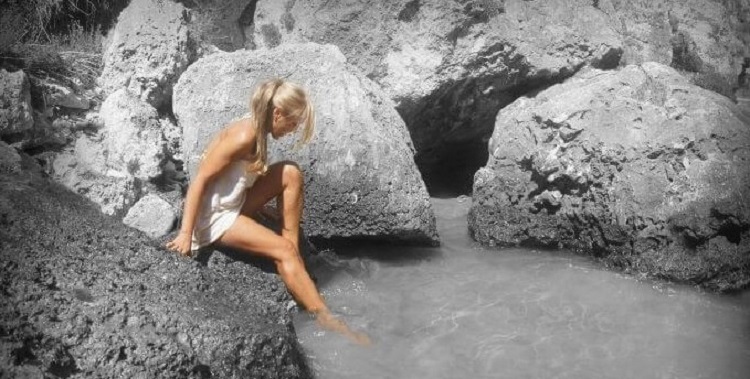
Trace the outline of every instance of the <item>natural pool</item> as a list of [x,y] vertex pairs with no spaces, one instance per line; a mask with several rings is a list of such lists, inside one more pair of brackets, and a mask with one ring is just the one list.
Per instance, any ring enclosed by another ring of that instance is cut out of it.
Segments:
[[341,336],[320,330],[307,315],[297,315],[295,325],[302,345],[318,378],[742,378],[750,378],[750,292],[729,297],[707,293],[688,287],[654,282],[604,270],[585,258],[562,252],[548,252],[525,249],[486,249],[473,242],[467,234],[466,219],[470,199],[432,199],[443,244],[440,248],[404,248],[362,247],[345,251],[351,258],[332,258],[311,267],[331,308],[342,315],[353,327],[367,331],[375,343],[369,347],[357,347]]

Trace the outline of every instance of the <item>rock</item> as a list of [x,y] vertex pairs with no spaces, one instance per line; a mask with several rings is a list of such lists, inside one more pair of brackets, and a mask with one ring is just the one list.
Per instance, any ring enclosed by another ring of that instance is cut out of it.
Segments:
[[156,108],[164,107],[170,104],[173,85],[192,60],[194,55],[194,44],[188,32],[186,10],[182,5],[170,1],[150,0],[133,0],[125,10],[119,15],[117,24],[108,37],[109,42],[103,55],[104,67],[100,79],[100,85],[108,95],[124,87]]
[[42,84],[46,106],[51,107],[60,107],[78,110],[88,110],[91,105],[89,99],[77,94],[67,87],[62,85],[50,82]]
[[245,29],[252,24],[257,0],[202,0],[198,2],[184,2],[185,6],[190,8],[190,20],[189,27],[198,42],[199,55],[210,54],[212,50],[233,51],[249,47],[253,47],[252,38],[246,38]]
[[292,300],[277,275],[264,272],[256,267],[228,259],[216,251],[204,262],[182,258],[163,249],[164,240],[155,242],[112,218],[104,216],[88,201],[56,184],[24,173],[12,176],[0,173],[0,284],[4,290],[0,292],[0,365],[4,376],[132,378],[158,377],[171,378],[232,377],[273,378],[307,378],[312,376],[295,336],[288,307]]
[[97,141],[93,141],[87,137],[82,137],[77,140],[73,152],[61,153],[54,158],[52,165],[52,176],[58,182],[77,193],[84,196],[99,206],[102,213],[113,216],[122,217],[135,202],[140,195],[140,182],[133,177],[122,175],[118,175],[114,172],[104,173],[106,159]]
[[750,5],[746,2],[728,2],[713,0],[691,0],[685,1],[663,0],[650,1],[600,0],[598,7],[612,19],[612,24],[622,36],[625,44],[623,58],[623,64],[635,64],[651,61],[669,65],[680,70],[692,78],[695,83],[703,87],[731,97],[741,72],[744,58],[750,56],[750,27]]
[[153,238],[158,238],[164,236],[170,232],[173,228],[177,219],[175,212],[170,203],[158,196],[159,195],[149,194],[139,200],[128,212],[122,222],[127,225],[142,231]]
[[534,92],[565,79],[585,65],[606,69],[627,63],[656,61],[677,67],[686,66],[680,62],[694,60],[700,63],[686,68],[700,85],[725,94],[734,86],[741,71],[741,58],[749,56],[747,39],[737,39],[748,35],[750,14],[742,3],[713,0],[674,1],[570,0],[533,1],[523,0],[488,1],[470,0],[435,2],[408,0],[382,2],[280,1],[260,0],[256,5],[255,22],[247,32],[261,48],[305,41],[336,44],[352,63],[380,85],[396,104],[410,131],[417,151],[416,161],[432,194],[444,187],[458,186],[458,193],[470,193],[473,172],[487,162],[486,146],[498,111],[521,95]]
[[30,91],[30,84],[28,79],[23,71],[9,72],[4,69],[0,69],[0,137],[6,137],[10,135],[16,135],[32,128],[34,123],[31,104]]
[[300,151],[292,152],[289,143],[271,143],[274,159],[291,159],[298,162],[305,173],[306,193],[304,225],[310,237],[370,237],[432,243],[437,243],[434,215],[423,183],[413,161],[413,152],[407,130],[390,102],[377,86],[349,65],[336,47],[311,44],[283,46],[277,49],[215,54],[202,58],[190,67],[175,87],[174,111],[183,132],[183,148],[187,167],[193,172],[199,156],[213,134],[233,119],[247,113],[249,96],[259,82],[275,76],[285,77],[308,88],[316,106],[317,130],[313,142]]
[[21,157],[18,153],[15,148],[1,141],[0,142],[0,173],[18,173],[21,169]]
[[[750,189],[750,122],[729,99],[691,84],[673,69],[656,63],[646,63],[641,66],[632,65],[617,71],[586,70],[562,84],[551,87],[532,98],[521,98],[499,112],[489,148],[491,155],[487,165],[475,175],[473,204],[469,217],[470,230],[475,239],[485,244],[510,245],[538,245],[569,248],[603,258],[611,266],[637,270],[661,277],[720,290],[742,288],[750,283],[750,205],[744,196]],[[572,137],[565,138],[572,130],[579,131]]]
[[163,133],[163,129],[171,129],[170,121],[159,117],[158,112],[152,106],[136,97],[123,88],[109,95],[102,105],[99,113],[105,128],[101,131],[103,138],[101,147],[105,152],[107,170],[117,171],[119,175],[133,176],[144,180],[157,177],[162,174],[162,165],[166,157],[166,143]]
[[555,82],[572,74],[584,64],[608,68],[617,66],[622,49],[622,42],[605,14],[591,6],[590,1],[473,1],[430,2],[411,0],[391,1],[374,4],[362,2],[334,2],[317,0],[301,2],[258,1],[253,29],[255,45],[267,47],[302,41],[336,44],[352,63],[380,85],[395,103],[409,129],[417,151],[416,160],[429,188],[441,181],[460,181],[467,190],[471,187],[471,173],[487,161],[486,142],[492,132],[493,120],[498,111],[522,93],[541,85]]

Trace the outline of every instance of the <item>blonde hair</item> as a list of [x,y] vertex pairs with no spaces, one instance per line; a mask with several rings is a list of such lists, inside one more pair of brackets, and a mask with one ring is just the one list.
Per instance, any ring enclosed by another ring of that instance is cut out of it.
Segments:
[[315,124],[315,112],[314,107],[305,90],[300,85],[276,78],[261,83],[255,91],[251,98],[250,105],[251,112],[256,126],[256,147],[255,154],[248,170],[264,175],[268,170],[267,157],[267,139],[272,130],[273,122],[273,108],[280,108],[287,117],[295,117],[303,123],[303,131],[300,139],[295,145],[296,149],[312,140]]

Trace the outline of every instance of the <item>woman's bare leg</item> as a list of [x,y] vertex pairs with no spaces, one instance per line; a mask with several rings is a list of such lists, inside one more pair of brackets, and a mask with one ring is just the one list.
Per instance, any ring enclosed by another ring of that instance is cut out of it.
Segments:
[[[303,176],[298,166],[291,162],[280,162],[270,166],[266,175],[259,177],[249,190],[238,221],[247,226],[238,228],[246,229],[239,235],[225,233],[220,242],[247,251],[259,253],[274,260],[285,258],[287,263],[276,263],[279,273],[293,297],[307,310],[316,315],[318,322],[325,328],[339,332],[351,338],[356,342],[362,344],[370,344],[369,336],[351,331],[346,324],[339,320],[331,314],[306,270],[299,249],[300,222],[303,208]],[[251,219],[267,203],[275,197],[277,201],[277,206],[282,218],[281,237]],[[262,237],[264,241],[252,241],[238,242],[241,238],[254,239],[249,223],[254,224],[253,228],[261,228],[275,237],[274,239],[264,233]],[[279,247],[274,248],[274,243],[284,246],[280,251],[281,256],[274,258]],[[282,268],[293,267],[288,273],[282,274]],[[264,251],[275,251],[269,254]],[[263,251],[254,249],[269,249]]]
[[255,183],[247,192],[247,198],[240,213],[252,218],[266,204],[274,197],[277,201],[277,208],[281,216],[281,236],[292,242],[299,252],[300,223],[303,209],[304,183],[303,176],[298,166],[292,162],[280,162],[269,166],[267,174],[257,178]]
[[250,218],[240,214],[236,221],[222,236],[218,241],[219,244],[269,258],[275,263],[278,272],[291,294],[303,308],[313,313],[327,312],[328,309],[307,272],[296,248],[289,240],[278,235]]

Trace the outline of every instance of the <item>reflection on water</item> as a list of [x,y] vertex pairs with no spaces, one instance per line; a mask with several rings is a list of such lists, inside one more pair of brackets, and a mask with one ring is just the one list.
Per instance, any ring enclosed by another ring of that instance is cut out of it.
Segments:
[[355,346],[340,336],[322,331],[304,314],[297,315],[294,325],[318,378],[704,378],[750,378],[750,293],[736,296],[718,296],[679,286],[638,280],[629,276],[602,270],[584,258],[558,252],[543,252],[526,249],[489,250],[479,247],[468,238],[465,219],[469,200],[433,199],[443,245],[437,249],[400,248],[387,254],[417,258],[375,260],[361,256],[376,256],[383,247],[361,247],[349,252],[359,256],[315,265],[313,269],[330,306],[356,328],[367,330],[375,344],[366,348]]

